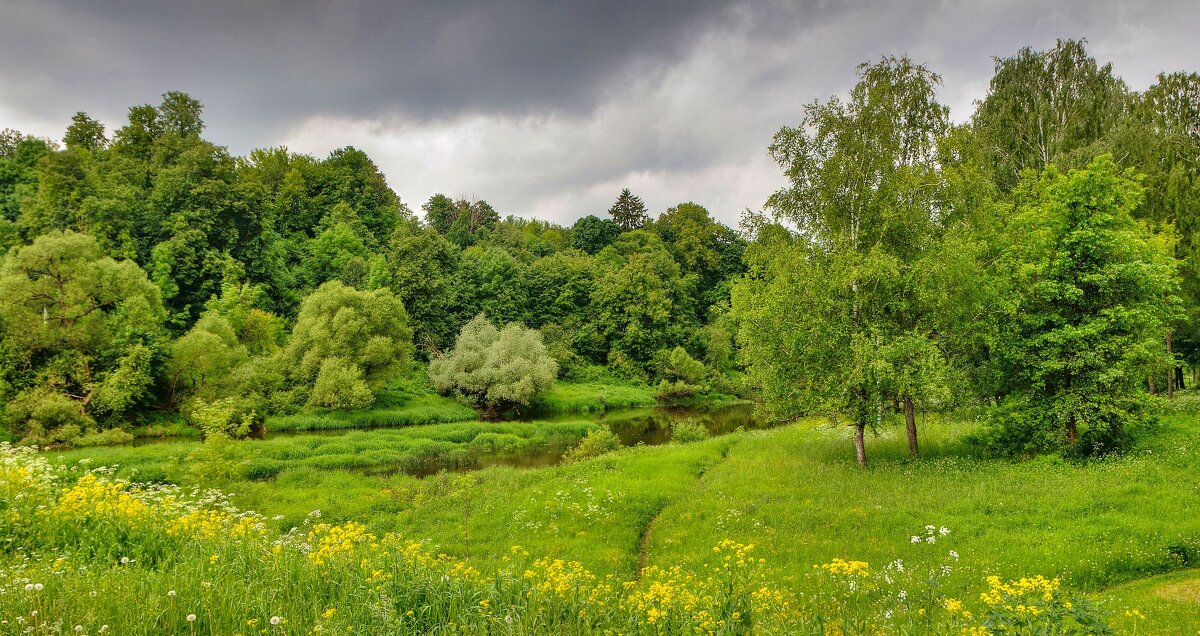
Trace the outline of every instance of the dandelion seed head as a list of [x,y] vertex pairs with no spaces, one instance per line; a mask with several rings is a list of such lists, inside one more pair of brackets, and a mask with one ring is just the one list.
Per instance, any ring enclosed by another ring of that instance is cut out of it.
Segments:
[[194,622],[196,619],[196,615],[194,614],[188,614],[186,618],[187,622]]
[[279,625],[282,619],[278,616],[272,616],[270,619],[270,623],[273,625]]

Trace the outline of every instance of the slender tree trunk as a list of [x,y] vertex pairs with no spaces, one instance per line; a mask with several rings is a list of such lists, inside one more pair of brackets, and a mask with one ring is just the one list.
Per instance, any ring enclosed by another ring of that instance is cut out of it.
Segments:
[[1169,399],[1173,399],[1174,395],[1175,381],[1175,362],[1172,350],[1172,333],[1168,331],[1165,338],[1167,355],[1170,362],[1170,367],[1168,372],[1167,385],[1167,393]]
[[1070,446],[1074,447],[1077,440],[1077,425],[1075,416],[1071,415],[1066,424],[1068,441]]
[[1149,394],[1158,396],[1158,391],[1157,386],[1153,378],[1149,378],[1148,382]]
[[910,457],[917,457],[919,453],[916,424],[915,419],[915,411],[913,399],[911,395],[905,395],[903,399],[903,404],[905,423],[908,441],[908,449]]
[[1185,376],[1182,365],[1180,365],[1175,367],[1176,388],[1181,390],[1186,389],[1185,382],[1184,383]]
[[861,469],[867,469],[867,462],[864,439],[865,423],[859,423],[855,425],[855,441],[856,459]]

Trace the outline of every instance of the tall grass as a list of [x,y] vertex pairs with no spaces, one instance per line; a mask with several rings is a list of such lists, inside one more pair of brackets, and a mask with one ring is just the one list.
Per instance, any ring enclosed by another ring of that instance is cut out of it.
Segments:
[[[535,471],[498,467],[462,475],[443,475],[424,480],[303,465],[305,450],[292,448],[299,461],[272,479],[255,481],[236,475],[226,482],[239,504],[285,518],[267,525],[282,528],[303,522],[306,511],[320,507],[326,519],[362,521],[372,533],[396,532],[464,560],[485,573],[504,569],[511,545],[521,544],[532,554],[582,562],[599,578],[635,579],[642,566],[700,572],[718,565],[709,550],[726,539],[754,545],[771,582],[801,594],[810,589],[803,574],[836,558],[866,561],[873,573],[898,559],[910,570],[929,573],[948,565],[951,571],[937,579],[940,596],[970,602],[989,590],[985,577],[1015,578],[1039,575],[1094,594],[1124,633],[1182,633],[1200,621],[1200,605],[1151,598],[1157,588],[1145,585],[1110,594],[1109,587],[1189,566],[1187,554],[1200,554],[1200,490],[1193,488],[1200,449],[1193,415],[1169,416],[1127,455],[1082,464],[1052,458],[1026,462],[988,460],[962,441],[973,424],[934,418],[919,420],[922,459],[909,460],[902,427],[887,427],[866,442],[873,466],[864,472],[854,466],[851,431],[815,420],[777,429],[736,433],[686,445],[627,448],[579,463]],[[66,453],[68,464],[91,455],[94,463],[122,463],[120,474],[153,463],[144,448],[102,449]],[[910,538],[925,535],[927,524],[951,531],[932,544]],[[398,429],[340,435],[329,439],[399,433]],[[1123,614],[1132,606],[1147,609],[1148,621]],[[185,475],[190,483],[207,483],[207,474]],[[346,450],[326,446],[322,452],[336,455]],[[188,453],[175,450],[180,466]],[[930,633],[915,628],[895,633]]]
[[281,432],[339,430],[363,428],[401,427],[478,420],[478,415],[473,409],[457,401],[435,395],[426,395],[413,398],[404,406],[356,411],[335,411],[304,413],[266,418],[267,431]]
[[103,471],[69,471],[6,445],[0,447],[0,534],[6,538],[0,561],[0,629],[8,633],[146,634],[503,633],[747,634],[751,633],[848,634],[889,632],[930,634],[991,633],[985,626],[993,621],[1022,622],[1026,633],[1066,633],[1059,628],[1083,625],[1102,633],[1102,619],[1087,602],[1044,578],[988,582],[990,598],[964,601],[946,596],[921,572],[839,559],[816,565],[791,582],[770,580],[768,564],[752,546],[725,539],[703,550],[715,565],[701,570],[650,565],[631,578],[598,575],[582,563],[531,552],[520,545],[507,546],[497,568],[481,571],[470,558],[439,555],[434,546],[396,534],[376,535],[359,523],[331,524],[314,515],[288,533],[271,532],[261,515],[236,509],[219,493],[164,487],[144,487],[113,479]]
[[645,385],[599,383],[569,383],[559,382],[530,407],[530,411],[535,414],[545,416],[562,414],[601,413],[610,410],[639,407],[654,406],[657,402],[652,388]]

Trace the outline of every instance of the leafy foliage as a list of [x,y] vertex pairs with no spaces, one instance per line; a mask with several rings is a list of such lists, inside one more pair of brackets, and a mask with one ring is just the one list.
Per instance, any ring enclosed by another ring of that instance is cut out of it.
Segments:
[[374,402],[374,392],[405,371],[412,358],[412,333],[407,324],[407,317],[402,302],[388,290],[358,291],[334,280],[324,284],[303,301],[287,346],[280,353],[277,361],[288,373],[294,404],[328,408],[362,408]]
[[1166,354],[1161,342],[1178,298],[1170,243],[1153,235],[1130,215],[1141,203],[1142,189],[1106,157],[1098,158],[1086,169],[1062,174],[1050,169],[1040,179],[1027,182],[1018,194],[1018,210],[1007,230],[1007,244],[1000,267],[1011,275],[1010,303],[1000,311],[992,345],[1009,385],[1007,399],[1028,402],[1039,417],[998,415],[997,424],[1010,428],[1007,450],[1043,449],[1060,443],[1077,444],[1077,428],[1086,426],[1081,445],[1084,452],[1106,452],[1122,441],[1122,430],[1144,410],[1139,386],[1152,362]]
[[158,290],[135,263],[105,257],[94,238],[71,232],[52,232],[6,255],[0,270],[0,320],[4,333],[3,387],[12,403],[8,411],[9,426],[17,434],[38,437],[55,428],[74,426],[82,430],[97,424],[106,427],[118,424],[129,412],[148,403],[161,360],[164,313]]
[[465,397],[489,416],[495,416],[505,409],[526,406],[552,386],[557,374],[557,363],[547,352],[540,333],[513,323],[499,330],[481,314],[467,324],[457,338],[453,350],[431,361],[429,367],[430,384],[441,393],[453,393]]

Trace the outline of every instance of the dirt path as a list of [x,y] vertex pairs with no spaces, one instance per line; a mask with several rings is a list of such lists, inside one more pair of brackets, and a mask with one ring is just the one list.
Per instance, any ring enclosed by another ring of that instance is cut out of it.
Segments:
[[[664,500],[658,509],[648,520],[643,528],[639,542],[638,559],[636,573],[636,579],[641,580],[643,572],[647,564],[650,539],[655,524],[666,508],[673,504],[675,500]],[[730,454],[738,442],[733,442],[723,449],[719,460],[708,466],[701,466],[696,475],[697,490],[703,489],[704,479],[707,472],[727,461]]]

